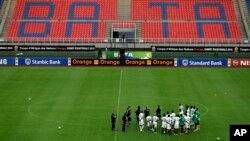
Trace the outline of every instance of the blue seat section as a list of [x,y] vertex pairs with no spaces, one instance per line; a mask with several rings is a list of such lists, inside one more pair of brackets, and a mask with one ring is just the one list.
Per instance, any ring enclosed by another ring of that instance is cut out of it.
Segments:
[[3,1],[5,0],[0,0],[0,9],[2,9]]
[[249,15],[250,13],[250,0],[246,0],[248,11]]

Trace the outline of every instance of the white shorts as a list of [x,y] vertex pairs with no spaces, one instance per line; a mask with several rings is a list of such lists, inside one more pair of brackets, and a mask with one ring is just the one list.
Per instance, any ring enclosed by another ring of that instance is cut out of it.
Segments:
[[171,124],[173,127],[174,123],[174,120],[172,120]]
[[151,120],[150,122],[147,122],[147,126],[150,127],[152,124]]
[[140,126],[143,126],[144,125],[144,121],[142,120],[140,120],[139,123]]
[[167,124],[167,129],[170,130],[171,128],[171,124]]
[[153,122],[154,128],[157,128],[157,124],[159,124],[157,122]]
[[166,122],[163,122],[162,124],[162,128],[166,128],[167,126]]
[[175,129],[179,129],[179,124],[175,124],[174,127]]
[[188,128],[186,129],[190,128],[190,124],[187,124],[186,122],[185,127],[186,128]]

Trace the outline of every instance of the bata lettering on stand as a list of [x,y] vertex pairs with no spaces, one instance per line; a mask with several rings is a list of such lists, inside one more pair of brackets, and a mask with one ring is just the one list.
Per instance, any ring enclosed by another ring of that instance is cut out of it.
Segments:
[[0,58],[0,66],[15,66],[15,58]]
[[177,64],[180,67],[227,67],[228,63],[228,60],[226,59],[178,59]]
[[68,66],[68,59],[66,58],[19,58],[19,62],[18,60],[20,66]]
[[231,61],[231,66],[229,67],[241,67],[250,68],[250,59],[231,59],[230,63]]

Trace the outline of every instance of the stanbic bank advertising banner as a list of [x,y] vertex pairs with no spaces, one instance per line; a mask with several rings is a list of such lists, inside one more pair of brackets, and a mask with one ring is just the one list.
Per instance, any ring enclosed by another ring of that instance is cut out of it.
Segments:
[[68,66],[68,58],[19,58],[19,60],[18,61],[20,66]]
[[227,67],[228,65],[228,60],[226,59],[178,59],[177,64],[180,67]]

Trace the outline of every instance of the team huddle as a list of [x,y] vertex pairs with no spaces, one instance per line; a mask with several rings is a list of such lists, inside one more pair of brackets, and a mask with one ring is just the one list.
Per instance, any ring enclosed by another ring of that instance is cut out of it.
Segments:
[[[152,132],[157,133],[157,128],[159,123],[161,122],[161,133],[164,134],[172,135],[172,134],[176,135],[184,133],[188,134],[193,129],[194,133],[200,129],[199,125],[200,123],[200,113],[197,107],[193,106],[187,106],[185,107],[181,104],[179,104],[179,113],[175,113],[173,109],[171,112],[167,111],[166,113],[161,114],[161,109],[159,105],[156,110],[156,114],[153,116],[150,115],[150,111],[148,107],[146,107],[144,111],[142,111],[140,105],[135,112],[137,121],[137,123],[139,126],[139,131],[142,132],[144,131],[144,127],[146,123],[147,129],[147,130]],[[131,113],[130,106],[129,106],[126,111],[123,117],[123,131],[127,130],[125,128],[130,124],[131,118]]]

